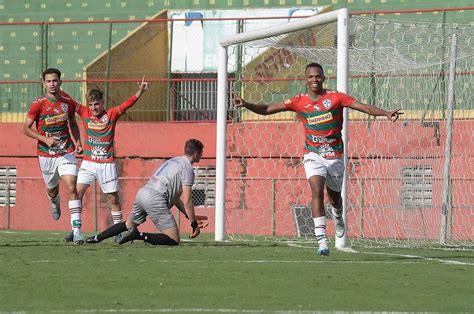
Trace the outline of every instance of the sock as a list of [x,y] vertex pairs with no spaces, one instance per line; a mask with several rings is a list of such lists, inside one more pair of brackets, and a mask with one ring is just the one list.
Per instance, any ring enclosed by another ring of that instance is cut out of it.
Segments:
[[342,208],[339,209],[333,206],[332,205],[333,215],[334,215],[338,218],[340,218],[342,215]]
[[139,235],[144,238],[142,239],[146,242],[155,245],[171,245],[169,246],[179,245],[179,243],[169,237],[168,235],[160,233],[143,233],[143,232]]
[[96,237],[98,241],[102,241],[106,239],[114,236],[118,234],[128,230],[125,222],[122,222],[115,224],[110,227],[97,235]]
[[120,223],[122,220],[122,211],[111,211],[112,219],[113,219],[113,223],[116,224]]
[[314,230],[314,234],[315,232],[316,239],[320,247],[325,248],[327,248],[326,226],[325,220],[325,216],[323,216],[319,217],[313,218],[315,227]]
[[73,231],[80,231],[82,224],[81,216],[82,210],[82,205],[80,200],[70,200],[68,204],[69,204],[69,209],[71,217],[70,220]]
[[50,201],[51,204],[55,204],[57,201],[59,197],[59,192],[54,198],[52,197],[47,193],[47,196]]

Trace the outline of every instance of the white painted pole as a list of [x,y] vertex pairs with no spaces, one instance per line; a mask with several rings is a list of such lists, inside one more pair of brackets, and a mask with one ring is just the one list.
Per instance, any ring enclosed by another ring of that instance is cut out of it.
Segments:
[[450,177],[450,170],[452,150],[452,138],[453,116],[453,112],[455,104],[454,95],[455,70],[456,64],[456,58],[457,38],[456,34],[452,34],[452,43],[450,53],[450,62],[448,88],[447,109],[448,109],[445,146],[445,158],[443,176],[442,204],[441,221],[440,244],[446,244],[448,224],[448,219],[450,211],[449,196],[451,175]]
[[228,46],[292,32],[336,21],[339,17],[338,28],[338,44],[345,46],[345,52],[338,51],[338,65],[341,61],[346,67],[342,74],[341,74],[338,66],[338,90],[347,92],[347,82],[348,72],[347,68],[348,60],[348,23],[349,15],[347,9],[341,9],[331,12],[320,14],[299,20],[250,32],[240,33],[219,39],[218,54],[218,90],[217,113],[216,148],[216,164],[215,217],[215,241],[224,241],[225,207],[225,194],[226,184],[225,180],[226,166],[226,134],[227,112],[227,48]]
[[226,143],[227,109],[227,47],[225,47],[218,45],[218,73],[217,78],[218,82],[217,97],[216,147],[216,175],[215,198],[215,241],[224,241],[225,212],[225,202],[226,180]]
[[[338,9],[337,32],[337,90],[344,93],[348,93],[349,55],[348,49],[349,47],[349,30],[348,32],[349,14],[348,9]],[[345,170],[343,180],[342,193],[341,193],[343,205],[343,219],[346,225],[346,232],[347,230],[347,211],[348,203],[347,199],[348,183],[348,176],[347,172],[348,166],[348,146],[349,142],[348,133],[348,110],[344,107],[343,114],[343,124],[342,137],[344,145],[344,162]],[[347,243],[347,237],[346,234],[340,238],[335,235],[335,247],[338,249],[346,247]]]

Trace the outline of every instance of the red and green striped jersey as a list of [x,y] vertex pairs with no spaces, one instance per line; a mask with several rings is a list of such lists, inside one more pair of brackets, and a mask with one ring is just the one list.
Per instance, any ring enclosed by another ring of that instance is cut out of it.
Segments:
[[75,117],[76,106],[80,106],[78,103],[66,94],[61,93],[60,99],[56,100],[49,98],[45,95],[40,97],[31,103],[27,116],[31,120],[35,121],[37,130],[38,133],[47,137],[56,137],[58,144],[53,147],[49,147],[44,143],[38,140],[37,149],[38,156],[53,157],[63,156],[64,154],[73,152],[76,149],[69,133],[68,120]]
[[84,149],[83,156],[84,160],[87,160],[100,163],[113,162],[115,157],[114,154],[114,140],[116,124],[120,116],[139,99],[134,95],[119,106],[108,109],[98,117],[95,117],[86,106],[79,106],[77,112],[82,118],[86,136],[84,143]]
[[337,91],[326,90],[324,94],[317,99],[313,99],[307,94],[299,94],[284,102],[284,104],[288,110],[296,112],[304,125],[305,133],[305,141],[304,152],[313,152],[327,159],[331,159],[339,157],[343,155],[342,127],[343,121],[343,107],[351,106],[356,100],[350,96]]

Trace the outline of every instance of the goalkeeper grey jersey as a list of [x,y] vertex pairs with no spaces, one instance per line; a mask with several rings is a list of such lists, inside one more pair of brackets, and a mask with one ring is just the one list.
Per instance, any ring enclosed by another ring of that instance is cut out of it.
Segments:
[[146,187],[160,193],[164,193],[168,201],[168,206],[172,207],[182,194],[182,185],[192,186],[194,182],[194,172],[191,164],[187,157],[183,156],[179,156],[168,160],[159,167],[148,181],[145,186]]

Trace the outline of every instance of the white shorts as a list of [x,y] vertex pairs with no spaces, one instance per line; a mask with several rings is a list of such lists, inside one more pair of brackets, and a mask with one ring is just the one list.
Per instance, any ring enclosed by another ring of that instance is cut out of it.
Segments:
[[70,175],[77,176],[77,163],[76,158],[73,153],[69,153],[59,157],[50,157],[38,156],[40,167],[44,181],[48,189],[51,189],[58,186],[60,177],[64,175]]
[[119,184],[117,172],[115,162],[107,163],[99,163],[86,160],[83,160],[79,169],[78,175],[77,182],[83,184],[90,185],[97,179],[103,193],[113,193],[119,191]]
[[326,159],[313,152],[304,154],[304,167],[307,179],[311,177],[316,175],[321,176],[326,178],[326,184],[328,188],[336,192],[340,192],[342,188],[343,179],[344,171],[344,165],[343,156],[335,159]]

